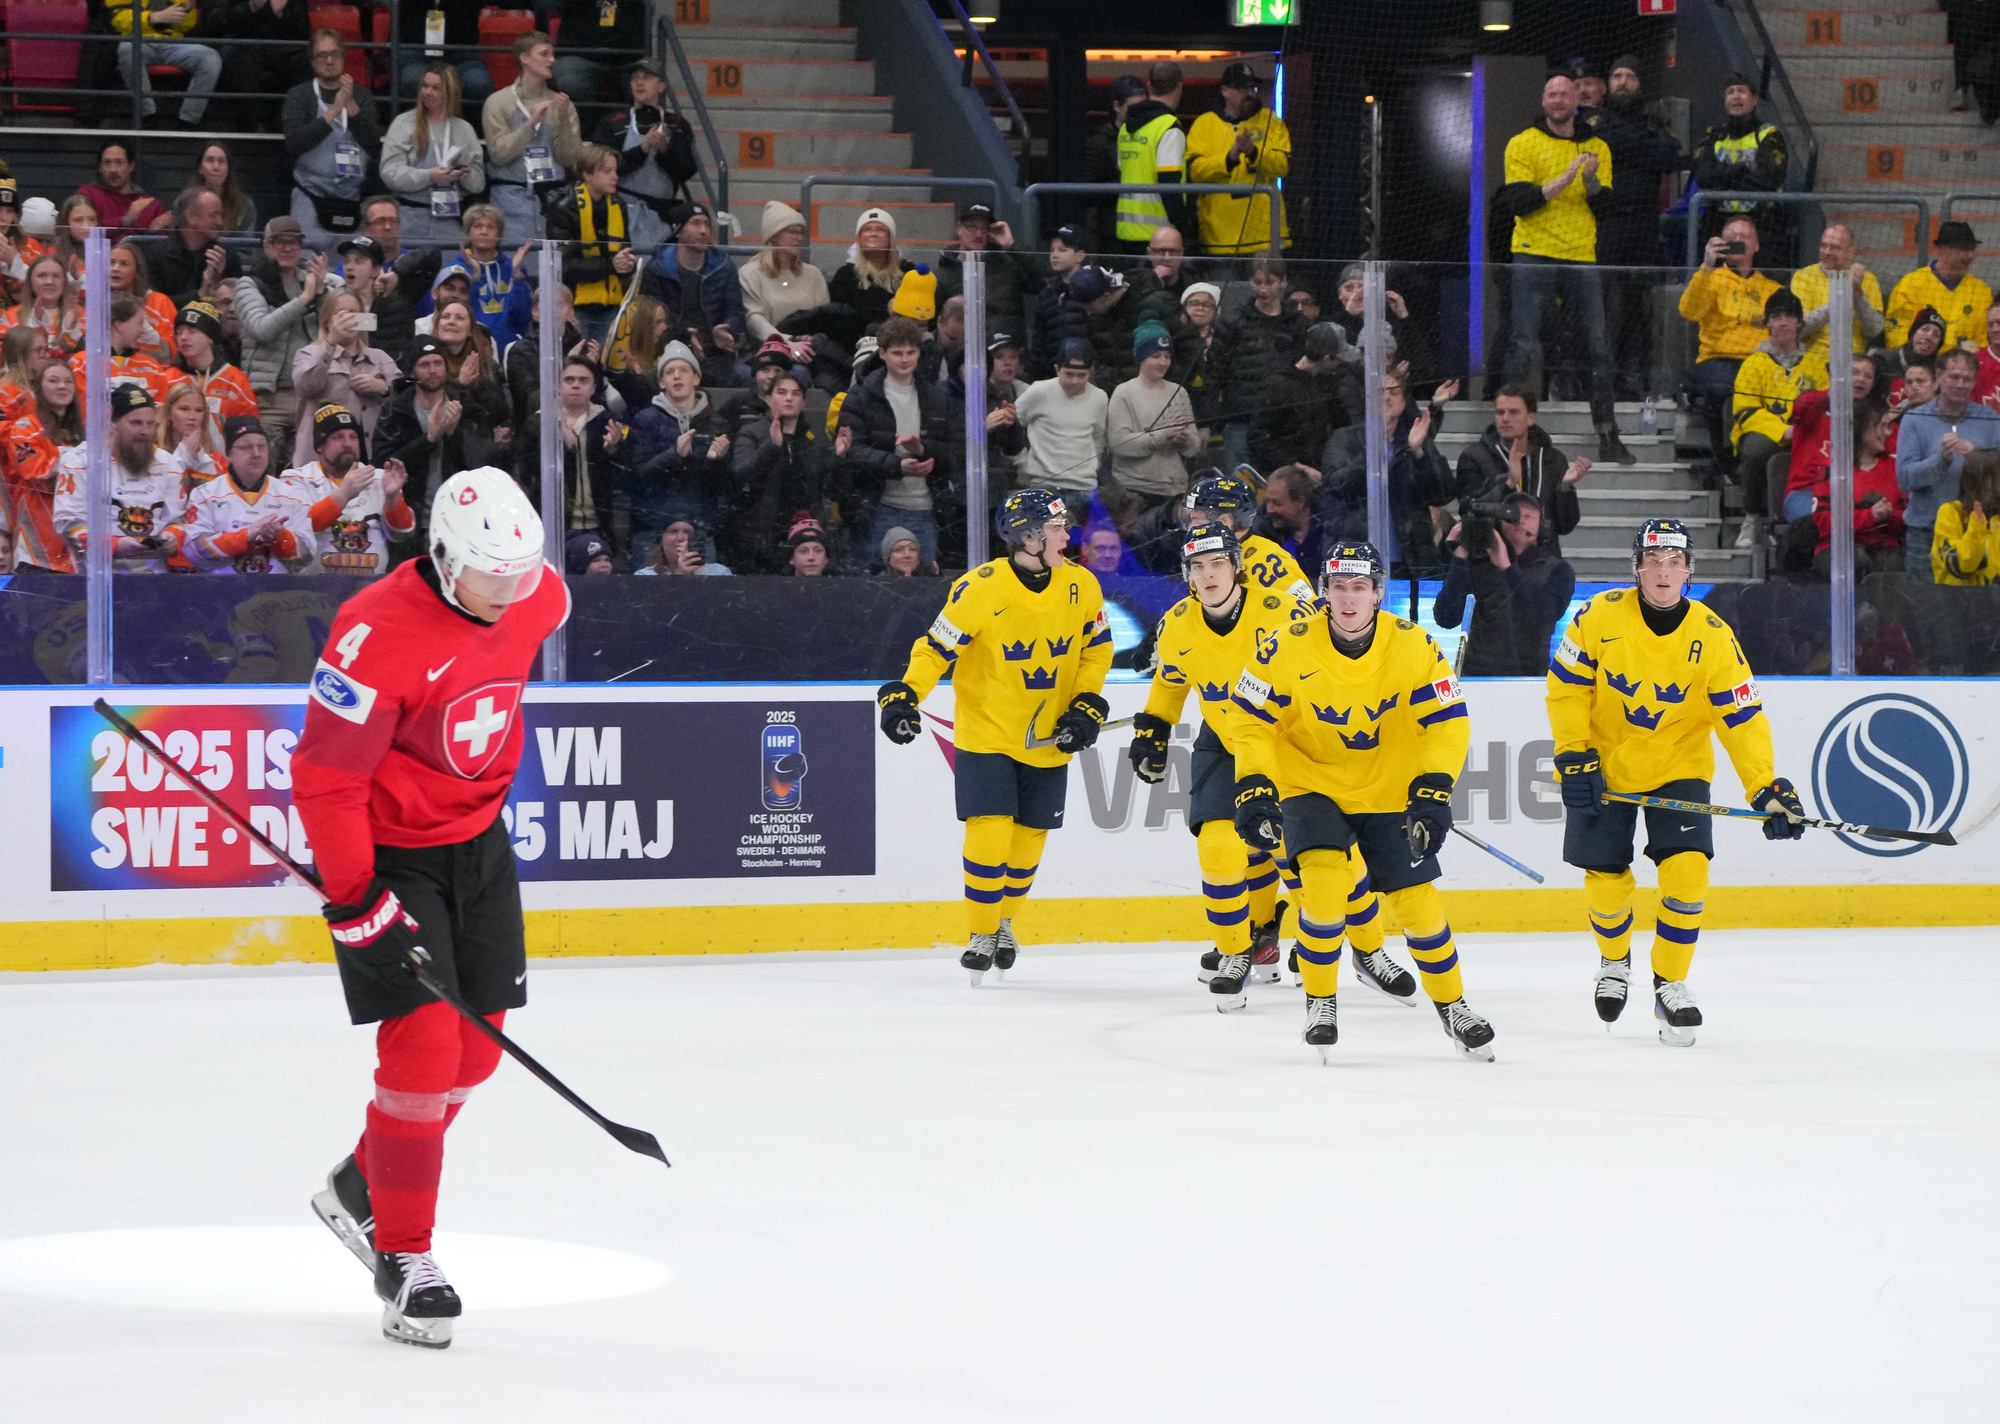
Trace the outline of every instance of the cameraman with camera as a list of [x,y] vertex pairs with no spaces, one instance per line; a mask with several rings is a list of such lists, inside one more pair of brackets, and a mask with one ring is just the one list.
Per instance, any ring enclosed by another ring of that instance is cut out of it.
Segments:
[[1537,397],[1529,387],[1511,383],[1501,387],[1493,402],[1494,421],[1476,444],[1463,451],[1457,465],[1456,491],[1462,517],[1467,513],[1467,500],[1493,505],[1514,489],[1533,497],[1542,515],[1540,538],[1559,550],[1557,536],[1571,532],[1581,519],[1575,486],[1593,467],[1586,458],[1569,459],[1536,423]]
[[1542,511],[1537,499],[1518,491],[1509,491],[1493,502],[1464,501],[1462,518],[1446,536],[1453,548],[1449,569],[1432,611],[1440,628],[1457,628],[1463,619],[1468,592],[1475,599],[1463,673],[1467,676],[1540,676],[1547,668],[1554,627],[1569,605],[1576,583],[1574,568],[1562,559],[1554,542],[1541,540]]

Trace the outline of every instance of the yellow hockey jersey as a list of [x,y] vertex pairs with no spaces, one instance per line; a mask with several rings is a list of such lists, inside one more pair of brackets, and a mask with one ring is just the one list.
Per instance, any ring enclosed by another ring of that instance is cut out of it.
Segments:
[[1282,798],[1318,791],[1349,813],[1387,813],[1407,810],[1409,783],[1420,774],[1441,773],[1455,780],[1464,766],[1471,728],[1461,687],[1433,639],[1413,624],[1382,611],[1369,650],[1359,658],[1348,658],[1335,647],[1327,618],[1322,615],[1292,622],[1266,657],[1266,649],[1239,673],[1232,691],[1233,704],[1247,714],[1238,721],[1235,751],[1237,777],[1259,774],[1272,778]]
[[1973,350],[1986,345],[1986,314],[1993,301],[1992,289],[1980,278],[1967,273],[1955,286],[1947,287],[1928,264],[1903,276],[1892,289],[1885,312],[1886,324],[1883,342],[1889,349],[1906,344],[1916,316],[1927,306],[1935,309],[1948,326],[1941,351],[1964,345]]
[[1238,618],[1228,630],[1219,633],[1210,625],[1197,598],[1188,596],[1161,617],[1156,634],[1156,669],[1144,712],[1170,723],[1177,721],[1190,691],[1198,692],[1201,716],[1227,749],[1234,750],[1237,725],[1245,715],[1233,706],[1229,695],[1240,671],[1255,662],[1260,651],[1274,646],[1286,623],[1313,616],[1311,603],[1276,593],[1258,593],[1254,588],[1245,590]]
[[1632,794],[1650,792],[1675,779],[1713,779],[1714,759],[1711,731],[1720,738],[1748,795],[1769,784],[1775,775],[1772,737],[1756,683],[1731,629],[1700,602],[1692,600],[1679,628],[1665,637],[1654,633],[1645,622],[1637,589],[1605,591],[1586,602],[1571,621],[1547,674],[1547,705],[1557,753],[1596,749],[1608,790]]
[[1301,600],[1309,604],[1317,604],[1318,600],[1315,583],[1281,545],[1262,536],[1247,534],[1239,537],[1243,568],[1252,592],[1260,594],[1278,594],[1287,601]]
[[956,692],[954,745],[970,752],[1003,754],[1030,766],[1063,766],[1069,755],[1053,747],[1025,749],[1031,719],[1037,736],[1048,736],[1075,694],[1101,692],[1113,653],[1100,585],[1089,570],[1067,563],[1053,570],[1046,589],[1031,591],[1006,556],[969,571],[954,583],[946,604],[926,634],[915,642],[904,679],[922,701],[950,669]]

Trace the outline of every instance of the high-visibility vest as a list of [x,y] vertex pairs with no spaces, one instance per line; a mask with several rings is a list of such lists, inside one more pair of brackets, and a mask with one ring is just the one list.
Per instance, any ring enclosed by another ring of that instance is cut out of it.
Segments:
[[[623,206],[614,196],[606,199],[607,217],[605,237],[611,241],[602,246],[593,246],[597,241],[591,195],[586,184],[577,184],[580,255],[588,257],[610,256],[625,245],[626,236]],[[601,281],[581,283],[574,290],[574,303],[578,306],[602,306],[619,304],[624,299],[625,281],[614,271],[609,271]]]
[[[1714,151],[1718,162],[1743,166],[1754,166],[1757,160],[1757,152],[1764,138],[1774,132],[1774,126],[1763,125],[1739,137],[1721,136],[1714,141]],[[1755,201],[1731,200],[1717,204],[1723,212],[1744,213],[1752,212],[1756,206]]]
[[[1159,180],[1156,156],[1159,140],[1178,123],[1173,114],[1160,114],[1134,133],[1121,124],[1117,134],[1117,150],[1121,184],[1155,184]],[[1121,241],[1136,242],[1148,240],[1153,231],[1168,224],[1168,213],[1158,191],[1128,191],[1119,192],[1116,210],[1116,235]]]

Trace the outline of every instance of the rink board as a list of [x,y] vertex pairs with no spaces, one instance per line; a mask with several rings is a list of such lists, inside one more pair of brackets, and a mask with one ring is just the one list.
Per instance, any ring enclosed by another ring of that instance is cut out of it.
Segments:
[[[527,723],[523,763],[507,811],[524,884],[532,952],[545,955],[694,954],[928,946],[962,939],[960,832],[952,812],[950,686],[928,700],[925,737],[900,749],[875,734],[871,686],[662,684],[530,688],[521,708],[470,705],[452,715],[468,755],[511,714]],[[89,709],[89,690],[0,691],[0,896],[8,922],[0,970],[322,960],[330,956],[310,898],[164,776],[156,759],[122,750]],[[1887,825],[1980,830],[2000,800],[2000,758],[1986,730],[1987,685],[1969,680],[1796,680],[1762,685],[1779,761],[1815,814]],[[1144,942],[1204,938],[1194,844],[1184,822],[1190,725],[1176,735],[1165,784],[1137,783],[1119,731],[1072,763],[1066,830],[1055,832],[1018,926],[1025,940]],[[1957,848],[1913,847],[1812,831],[1803,843],[1766,843],[1754,822],[1720,821],[1707,922],[1715,927],[1987,924],[2000,922],[2000,831],[1971,836]],[[1547,877],[1543,888],[1457,838],[1445,853],[1445,888],[1460,931],[1568,930],[1582,925],[1581,874],[1561,864],[1562,818],[1539,679],[1468,682],[1473,744],[1455,805],[1460,822]],[[302,688],[120,688],[115,704],[283,846],[310,853],[289,802],[289,752],[304,714]],[[1143,705],[1143,684],[1109,687],[1114,717]],[[1725,761],[1717,770],[1714,800],[1741,804],[1741,790]]]

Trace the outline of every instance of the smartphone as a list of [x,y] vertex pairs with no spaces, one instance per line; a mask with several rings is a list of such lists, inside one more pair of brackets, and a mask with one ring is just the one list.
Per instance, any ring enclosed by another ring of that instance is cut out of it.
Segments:
[[356,330],[367,332],[374,332],[378,330],[379,322],[378,314],[371,312],[356,312],[354,325]]
[[1734,241],[1726,244],[1723,250],[1725,254],[1730,256],[1743,255],[1747,252],[1747,244],[1741,241]]

